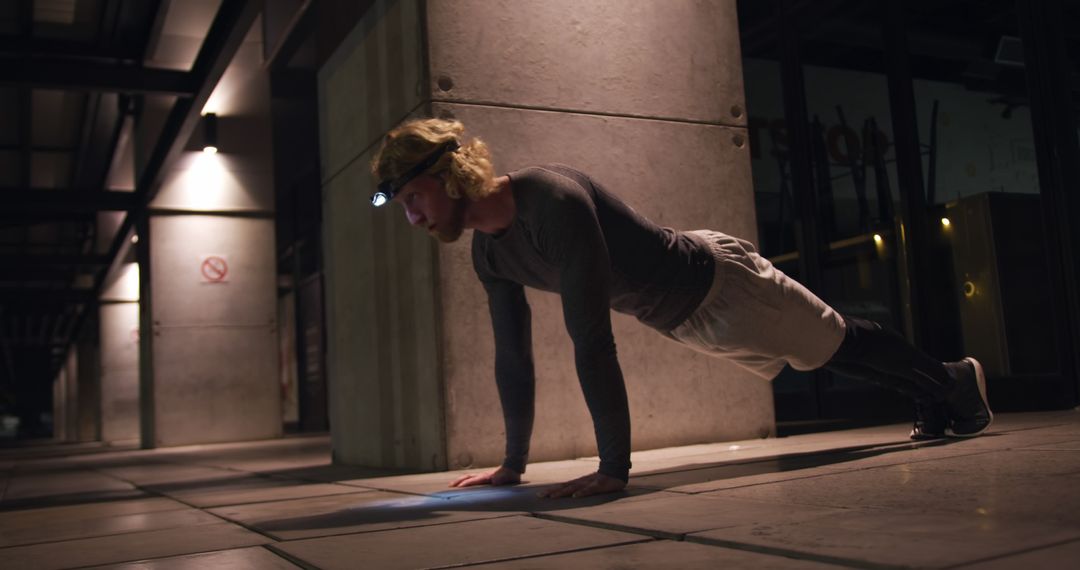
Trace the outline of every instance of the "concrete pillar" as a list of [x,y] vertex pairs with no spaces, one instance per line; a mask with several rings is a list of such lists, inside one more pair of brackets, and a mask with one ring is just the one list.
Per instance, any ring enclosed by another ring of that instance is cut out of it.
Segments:
[[[140,414],[142,446],[151,447],[280,437],[282,429],[278,372],[273,195],[270,156],[268,75],[262,69],[260,25],[255,24],[203,111],[218,114],[218,154],[202,153],[202,132],[197,130],[184,153],[163,176],[162,187],[150,205],[148,219],[139,225],[141,330]],[[145,120],[151,124],[160,113],[150,109]]]
[[[493,343],[485,296],[470,265],[470,233],[451,246],[437,246],[427,235],[406,226],[399,210],[372,211],[366,200],[374,188],[366,167],[384,131],[416,114],[456,117],[491,146],[499,173],[536,163],[565,162],[586,171],[658,224],[683,229],[711,228],[754,240],[756,235],[735,1],[701,2],[687,0],[522,2],[475,0],[417,2],[378,0],[320,72],[328,326],[334,452],[339,461],[402,467],[436,469],[498,464],[503,454],[502,420],[493,379]],[[630,398],[634,449],[767,436],[774,431],[771,386],[728,363],[676,346],[627,316],[614,315],[615,336]],[[557,296],[529,290],[537,371],[537,411],[531,459],[544,460],[596,455],[594,435],[578,382]]]
[[[77,425],[74,440],[80,442],[92,442],[100,440],[100,374],[99,361],[100,355],[96,334],[91,333],[83,336],[77,343],[76,348],[78,356],[77,361],[77,379],[78,383],[77,404]],[[90,321],[91,326],[97,324]]]
[[138,266],[133,262],[125,264],[113,282],[104,289],[99,308],[100,331],[101,420],[101,440],[108,445],[116,445],[136,443],[139,437],[139,279]]
[[67,395],[67,371],[66,366],[61,368],[53,382],[52,413],[52,421],[53,425],[52,434],[52,439],[58,442],[66,441],[67,435]]
[[68,352],[53,384],[53,439],[58,442],[78,442],[79,410],[79,381],[78,370],[79,354],[76,347],[71,347]]

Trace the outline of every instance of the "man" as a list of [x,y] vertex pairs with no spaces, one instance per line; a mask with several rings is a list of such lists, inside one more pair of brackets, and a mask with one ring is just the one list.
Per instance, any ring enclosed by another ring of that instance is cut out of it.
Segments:
[[463,142],[464,126],[458,121],[430,119],[408,122],[387,134],[371,168],[380,185],[372,201],[376,207],[394,201],[402,206],[409,222],[447,243],[459,239],[465,229],[473,229],[472,253],[475,270],[487,293],[496,344],[495,375],[506,427],[506,459],[494,472],[460,477],[451,486],[518,484],[525,471],[533,420],[534,388],[530,316],[523,286],[560,294],[566,326],[574,347],[576,368],[596,432],[600,463],[598,471],[548,490],[544,497],[584,496],[621,490],[627,483],[630,466],[630,424],[626,394],[611,327],[610,309],[629,314],[667,337],[702,352],[727,358],[769,380],[787,364],[801,370],[824,368],[882,384],[910,395],[917,403],[912,438],[971,437],[986,431],[992,421],[981,366],[974,359],[942,364],[873,322],[842,316],[756,253],[751,243],[712,231],[682,232],[656,226],[583,173],[564,165],[533,166],[495,178],[487,145],[478,139]]

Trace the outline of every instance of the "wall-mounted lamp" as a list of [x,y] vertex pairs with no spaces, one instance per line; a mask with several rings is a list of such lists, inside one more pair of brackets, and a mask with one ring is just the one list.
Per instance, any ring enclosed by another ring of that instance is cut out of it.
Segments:
[[206,113],[202,118],[204,153],[213,154],[218,151],[217,128],[217,117],[215,113]]

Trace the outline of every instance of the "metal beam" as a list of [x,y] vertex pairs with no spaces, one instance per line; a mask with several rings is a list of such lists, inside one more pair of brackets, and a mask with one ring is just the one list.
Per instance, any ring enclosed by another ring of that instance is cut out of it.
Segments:
[[70,59],[64,60],[18,59],[4,58],[0,60],[0,86],[7,86],[97,92],[112,92],[142,94],[160,94],[180,96],[192,96],[198,88],[198,79],[190,72],[112,64],[90,63]]
[[900,198],[900,216],[904,231],[901,237],[907,260],[907,280],[900,286],[908,288],[908,310],[913,343],[926,350],[932,350],[937,329],[933,324],[934,320],[928,309],[934,306],[929,278],[933,270],[930,261],[932,254],[917,118],[917,109],[911,72],[905,14],[906,6],[901,0],[887,0],[881,12],[881,24],[884,37],[889,102],[896,156],[896,169]]
[[[145,217],[147,206],[157,194],[166,167],[174,162],[195,129],[200,118],[200,112],[237,52],[264,4],[257,0],[223,0],[193,65],[191,73],[196,79],[196,88],[192,97],[178,99],[174,104],[142,172],[137,175],[136,204],[125,216],[116,233],[107,255],[110,263],[96,274],[93,296],[97,298],[103,290],[111,267],[121,262],[120,255],[130,244],[130,238],[137,219]],[[85,311],[76,321],[72,328],[72,337],[80,331],[85,321]]]
[[264,64],[264,69],[272,71],[279,71],[284,70],[300,48],[311,36],[314,18],[313,0],[304,0],[290,19],[284,26],[277,42],[272,49]]
[[86,272],[70,267],[57,267],[0,265],[0,281],[24,283],[31,282],[51,282],[55,285],[70,286],[78,274]]
[[12,308],[23,308],[30,307],[58,309],[70,304],[94,303],[98,297],[92,289],[45,289],[6,287],[0,287],[0,304]]
[[99,268],[108,264],[110,260],[106,256],[102,255],[54,254],[0,254],[0,266],[11,267],[39,268],[56,267],[87,268]]
[[107,48],[92,45],[82,41],[63,40],[33,37],[25,39],[10,35],[0,36],[0,57],[7,57],[31,54],[38,56],[69,57],[77,57],[85,61],[115,62],[129,58],[129,54],[124,53],[117,49]]
[[[95,223],[96,219],[94,212],[66,211],[13,211],[5,209],[0,211],[0,223],[8,227],[14,227],[46,223],[59,223],[63,222],[80,223]],[[28,236],[25,242],[29,245],[30,241]]]
[[1073,402],[1062,404],[1075,405],[1080,399],[1080,270],[1080,231],[1075,227],[1080,210],[1080,168],[1076,159],[1080,152],[1077,130],[1080,120],[1073,106],[1069,73],[1079,62],[1071,60],[1065,37],[1071,28],[1066,21],[1066,4],[1061,0],[1018,0],[1016,4],[1023,43],[1025,63],[1044,222],[1042,229],[1050,275],[1049,284],[1054,300],[1055,314],[1039,316],[1049,322],[1044,325],[1054,327],[1059,344],[1059,368],[1063,377],[1071,380],[1069,390]]
[[134,192],[111,191],[69,190],[34,188],[27,189],[9,188],[0,188],[0,209],[6,212],[21,213],[33,212],[42,213],[84,213],[100,211],[131,210],[137,202]]

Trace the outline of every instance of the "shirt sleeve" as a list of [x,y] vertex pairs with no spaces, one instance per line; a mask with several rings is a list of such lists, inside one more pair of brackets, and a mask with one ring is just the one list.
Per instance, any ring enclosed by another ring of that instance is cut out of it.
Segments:
[[546,261],[560,269],[560,290],[566,327],[574,345],[576,371],[593,421],[600,460],[599,472],[627,482],[630,466],[630,424],[628,402],[611,326],[610,307],[611,265],[607,246],[593,205],[583,190],[576,186],[552,200],[538,219],[542,221],[535,234],[536,244]]
[[534,418],[535,382],[531,335],[531,312],[521,285],[510,281],[481,279],[487,294],[495,341],[495,379],[503,413],[506,436],[506,446],[503,466],[520,473],[525,473]]

